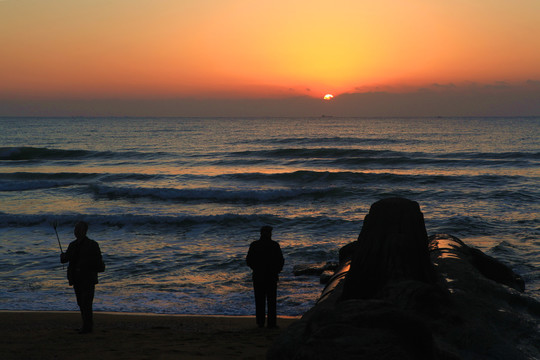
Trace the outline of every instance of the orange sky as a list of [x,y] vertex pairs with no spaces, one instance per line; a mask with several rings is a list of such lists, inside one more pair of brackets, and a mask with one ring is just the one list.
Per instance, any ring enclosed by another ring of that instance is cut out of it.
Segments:
[[320,1],[308,0],[0,0],[0,98],[142,98],[201,97],[220,98],[308,95],[321,97],[326,93],[362,92],[368,90],[413,88],[430,84],[520,82],[540,79],[540,0],[379,0],[375,1],[347,0]]

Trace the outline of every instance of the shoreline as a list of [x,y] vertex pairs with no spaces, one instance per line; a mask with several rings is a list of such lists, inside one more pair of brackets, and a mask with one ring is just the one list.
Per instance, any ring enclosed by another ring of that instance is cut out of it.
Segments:
[[94,333],[81,335],[75,331],[81,324],[80,314],[75,311],[20,311],[0,310],[0,358],[7,359],[178,359],[265,359],[267,351],[274,339],[299,317],[278,316],[278,329],[257,328],[254,316],[198,315],[133,313],[94,312]]
[[[165,313],[134,312],[98,311],[94,310],[94,315],[99,314],[117,316],[153,316],[160,317],[158,316],[171,317],[198,317],[221,318],[232,318],[245,319],[243,318],[255,319],[255,315],[234,315],[212,314],[187,314]],[[0,315],[4,313],[39,313],[62,314],[70,313],[79,314],[81,313],[77,310],[4,310],[0,309]],[[290,315],[278,315],[278,319],[294,320],[303,317],[300,315],[296,316]]]

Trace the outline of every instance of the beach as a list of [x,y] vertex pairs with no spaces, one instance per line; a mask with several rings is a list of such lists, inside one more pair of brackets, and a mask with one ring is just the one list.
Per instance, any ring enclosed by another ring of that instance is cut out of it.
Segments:
[[138,314],[99,312],[94,313],[95,328],[93,333],[81,335],[76,330],[81,324],[79,312],[32,312],[0,311],[0,358],[5,360],[12,359],[142,359],[264,359],[267,350],[277,336],[297,318],[293,317],[278,317],[278,329],[256,328],[254,316],[209,316]]

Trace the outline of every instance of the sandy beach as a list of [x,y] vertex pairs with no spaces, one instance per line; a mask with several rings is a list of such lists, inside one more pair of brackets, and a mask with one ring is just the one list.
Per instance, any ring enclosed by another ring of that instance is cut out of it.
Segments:
[[279,334],[297,318],[278,317],[278,329],[257,328],[253,317],[171,315],[108,313],[94,313],[95,330],[92,334],[79,335],[76,330],[80,325],[80,316],[78,312],[28,312],[0,311],[0,358],[5,360],[10,359],[176,359],[264,359],[268,348]]

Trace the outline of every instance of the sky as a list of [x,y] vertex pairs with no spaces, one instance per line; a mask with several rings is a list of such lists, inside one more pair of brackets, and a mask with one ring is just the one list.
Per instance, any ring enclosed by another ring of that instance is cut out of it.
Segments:
[[[540,0],[381,0],[375,1],[353,0],[76,0],[0,0],[0,116],[50,115],[187,116],[298,116],[326,114],[348,116],[399,116],[540,115]],[[332,101],[322,101],[324,94],[334,94]]]

